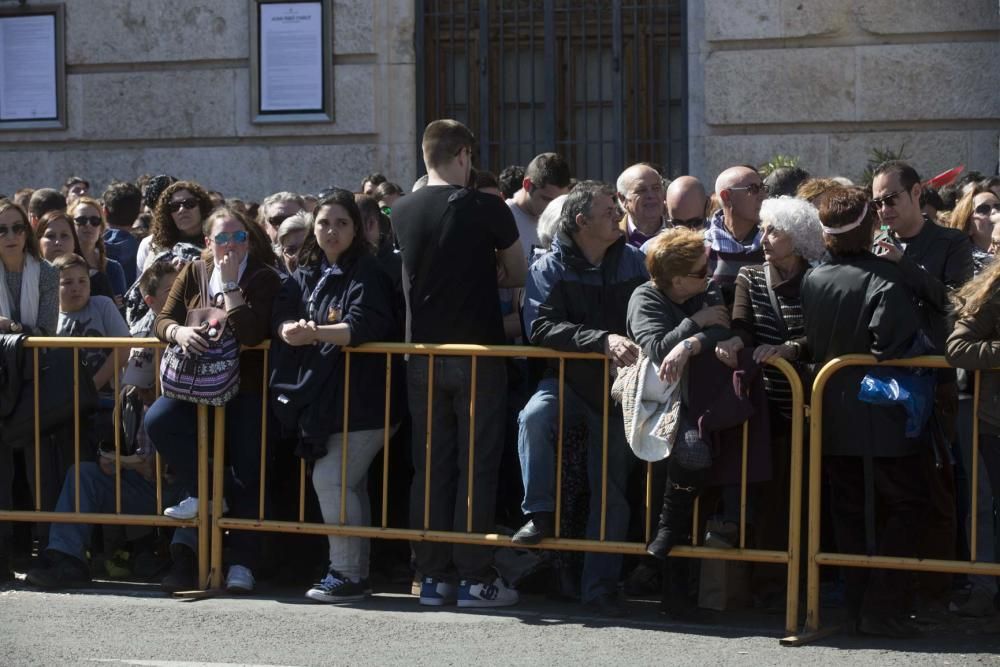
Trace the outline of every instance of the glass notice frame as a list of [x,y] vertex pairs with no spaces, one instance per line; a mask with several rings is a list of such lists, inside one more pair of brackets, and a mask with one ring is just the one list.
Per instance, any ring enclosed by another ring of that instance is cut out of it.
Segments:
[[66,129],[65,21],[62,3],[0,8],[0,131],[34,129]]
[[259,124],[290,123],[328,123],[333,121],[333,21],[332,0],[249,0],[251,21],[251,122]]

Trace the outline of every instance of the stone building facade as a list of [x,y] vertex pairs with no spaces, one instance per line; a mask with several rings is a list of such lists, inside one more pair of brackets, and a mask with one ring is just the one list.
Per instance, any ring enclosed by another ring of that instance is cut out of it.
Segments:
[[[70,173],[89,177],[99,189],[112,178],[133,178],[140,173],[167,173],[196,180],[229,196],[256,198],[280,189],[314,192],[333,183],[356,189],[360,175],[379,169],[405,187],[420,173],[417,96],[416,0],[333,0],[334,119],[326,123],[255,124],[251,122],[250,63],[251,0],[65,0],[66,129],[0,131],[0,192],[10,194],[19,186],[58,186]],[[712,183],[720,168],[733,163],[762,163],[778,153],[798,156],[804,168],[819,175],[860,176],[871,148],[900,148],[927,177],[958,164],[993,174],[997,168],[1000,127],[1000,19],[997,0],[886,2],[869,0],[690,0],[683,9],[687,66],[687,171]]]

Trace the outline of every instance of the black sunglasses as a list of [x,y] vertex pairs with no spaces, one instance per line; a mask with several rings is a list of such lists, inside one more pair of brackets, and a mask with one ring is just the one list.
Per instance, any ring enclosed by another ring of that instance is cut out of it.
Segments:
[[79,216],[72,219],[77,226],[85,226],[89,224],[93,227],[100,227],[102,223],[102,219],[98,216]]
[[978,205],[974,210],[974,213],[980,215],[987,215],[993,212],[1000,212],[1000,202],[988,203],[989,202]]
[[171,213],[175,213],[179,211],[183,208],[188,209],[194,209],[199,206],[197,198],[188,198],[183,200],[174,201],[168,202],[168,209]]
[[11,226],[0,226],[0,238],[5,237],[9,234],[17,236],[24,234],[28,227],[23,223],[16,223]]
[[704,226],[704,218],[700,216],[687,219],[666,218],[667,224],[674,227],[683,226],[681,227],[698,228]]
[[895,208],[898,197],[904,192],[900,190],[881,197],[872,199],[872,205],[875,210],[879,211],[884,207]]
[[726,188],[731,191],[745,191],[752,195],[756,196],[762,192],[766,194],[770,194],[770,187],[764,184],[755,183],[748,186]]

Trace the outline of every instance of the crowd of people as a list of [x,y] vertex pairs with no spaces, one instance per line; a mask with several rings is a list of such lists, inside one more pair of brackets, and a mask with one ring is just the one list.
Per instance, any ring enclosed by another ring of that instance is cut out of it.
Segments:
[[[149,348],[118,355],[97,347],[82,354],[97,399],[86,417],[80,467],[75,470],[71,423],[46,430],[37,463],[32,440],[13,442],[0,421],[0,509],[13,508],[18,470],[49,511],[115,512],[115,474],[120,474],[122,512],[152,515],[157,504],[156,452],[166,465],[167,516],[184,521],[207,511],[210,499],[197,497],[196,402],[225,404],[226,448],[223,511],[238,519],[258,516],[261,469],[268,470],[267,515],[281,516],[280,499],[299,483],[287,461],[307,461],[311,495],[324,522],[368,526],[384,441],[402,442],[389,463],[388,512],[393,526],[490,534],[507,525],[515,544],[536,545],[553,536],[641,540],[645,460],[653,465],[658,512],[644,560],[629,564],[613,552],[552,559],[556,591],[607,617],[626,614],[623,597],[645,575],[657,583],[664,613],[685,619],[696,613],[688,561],[671,557],[672,548],[702,535],[710,547],[786,549],[793,403],[790,381],[767,361],[786,359],[808,387],[817,367],[849,353],[872,354],[879,360],[943,354],[954,367],[932,371],[853,366],[833,376],[823,393],[823,461],[827,538],[839,552],[948,559],[969,558],[970,531],[978,531],[976,559],[994,560],[993,490],[1000,488],[1000,376],[984,372],[978,413],[972,414],[972,370],[1000,368],[1000,179],[969,171],[946,184],[925,182],[906,161],[879,164],[869,185],[813,176],[794,166],[762,174],[749,164],[726,167],[709,188],[693,175],[667,179],[653,163],[630,164],[613,184],[574,177],[565,158],[549,152],[495,175],[472,167],[475,137],[457,120],[429,123],[421,140],[426,173],[409,191],[373,173],[354,191],[332,187],[312,195],[279,191],[251,204],[166,175],[110,183],[98,199],[85,178],[0,199],[0,361],[5,369],[0,409],[7,416],[26,400],[18,352],[25,336],[155,337],[169,345],[159,369]],[[937,606],[965,616],[995,616],[999,599],[994,578],[848,568],[841,574],[848,620],[861,633],[905,638],[919,633],[913,614]],[[418,540],[400,555],[422,605],[473,607],[516,605],[520,596],[494,548]],[[88,557],[100,551],[91,525],[36,525],[38,548],[26,581],[48,589],[80,585],[93,576]],[[602,354],[609,363],[592,359],[538,360],[467,357],[352,355],[347,369],[344,348],[372,341],[520,345]],[[329,536],[325,574],[305,594],[317,602],[354,602],[372,596],[372,544],[359,537]],[[226,538],[226,589],[252,592],[267,548],[259,533],[232,531]],[[160,584],[168,592],[196,587],[197,533],[182,526],[168,532],[170,561]],[[753,571],[754,598],[764,606],[784,601],[783,574],[763,565]],[[973,421],[979,421],[980,501],[978,516],[968,516]],[[0,577],[11,577],[12,524],[0,524]],[[269,382],[266,437],[276,460],[261,462],[262,377]],[[743,423],[747,423],[749,498],[740,506]],[[862,388],[902,386],[912,401],[870,398]],[[124,424],[123,449],[115,454],[115,423]],[[103,530],[104,550],[124,539]],[[271,355],[246,348],[270,339]],[[697,497],[705,509],[697,526],[692,517]],[[558,485],[564,490],[561,517],[556,514]]]

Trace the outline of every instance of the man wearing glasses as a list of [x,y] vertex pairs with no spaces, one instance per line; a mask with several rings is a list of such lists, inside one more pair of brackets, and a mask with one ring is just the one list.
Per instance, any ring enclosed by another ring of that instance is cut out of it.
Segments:
[[[920,205],[922,186],[919,176],[913,167],[903,161],[887,161],[876,167],[872,188],[872,205],[878,213],[884,232],[875,238],[874,252],[898,265],[908,286],[919,300],[920,315],[938,354],[943,354],[945,340],[950,330],[948,293],[973,278],[972,244],[969,237],[959,230],[939,226],[923,216]],[[955,370],[942,369],[937,372],[938,381],[934,417],[939,427],[932,430],[943,435],[943,442],[922,449],[930,496],[924,527],[921,556],[931,558],[954,559],[957,524],[956,518],[954,478],[947,450],[956,437],[956,420],[958,404],[958,390]],[[944,598],[950,591],[950,576],[925,574],[918,578],[924,599]]]
[[681,226],[699,230],[706,228],[705,214],[708,200],[703,184],[696,178],[692,176],[681,176],[671,182],[666,191],[667,225],[672,227]]
[[280,257],[280,246],[278,242],[278,230],[282,222],[305,207],[305,202],[300,195],[290,192],[279,192],[269,195],[261,204],[258,211],[258,223],[268,235],[276,252]]
[[723,171],[718,177],[716,183],[716,193],[721,203],[721,207],[712,218],[704,236],[709,247],[709,258],[708,265],[711,281],[719,286],[727,306],[731,309],[735,294],[735,280],[740,268],[746,265],[760,264],[764,261],[759,223],[761,203],[768,197],[768,190],[757,171],[750,166],[734,166]]
[[619,201],[625,212],[618,226],[626,236],[626,242],[638,249],[665,228],[664,213],[664,189],[661,175],[647,163],[637,163],[625,169],[617,179],[616,187]]

